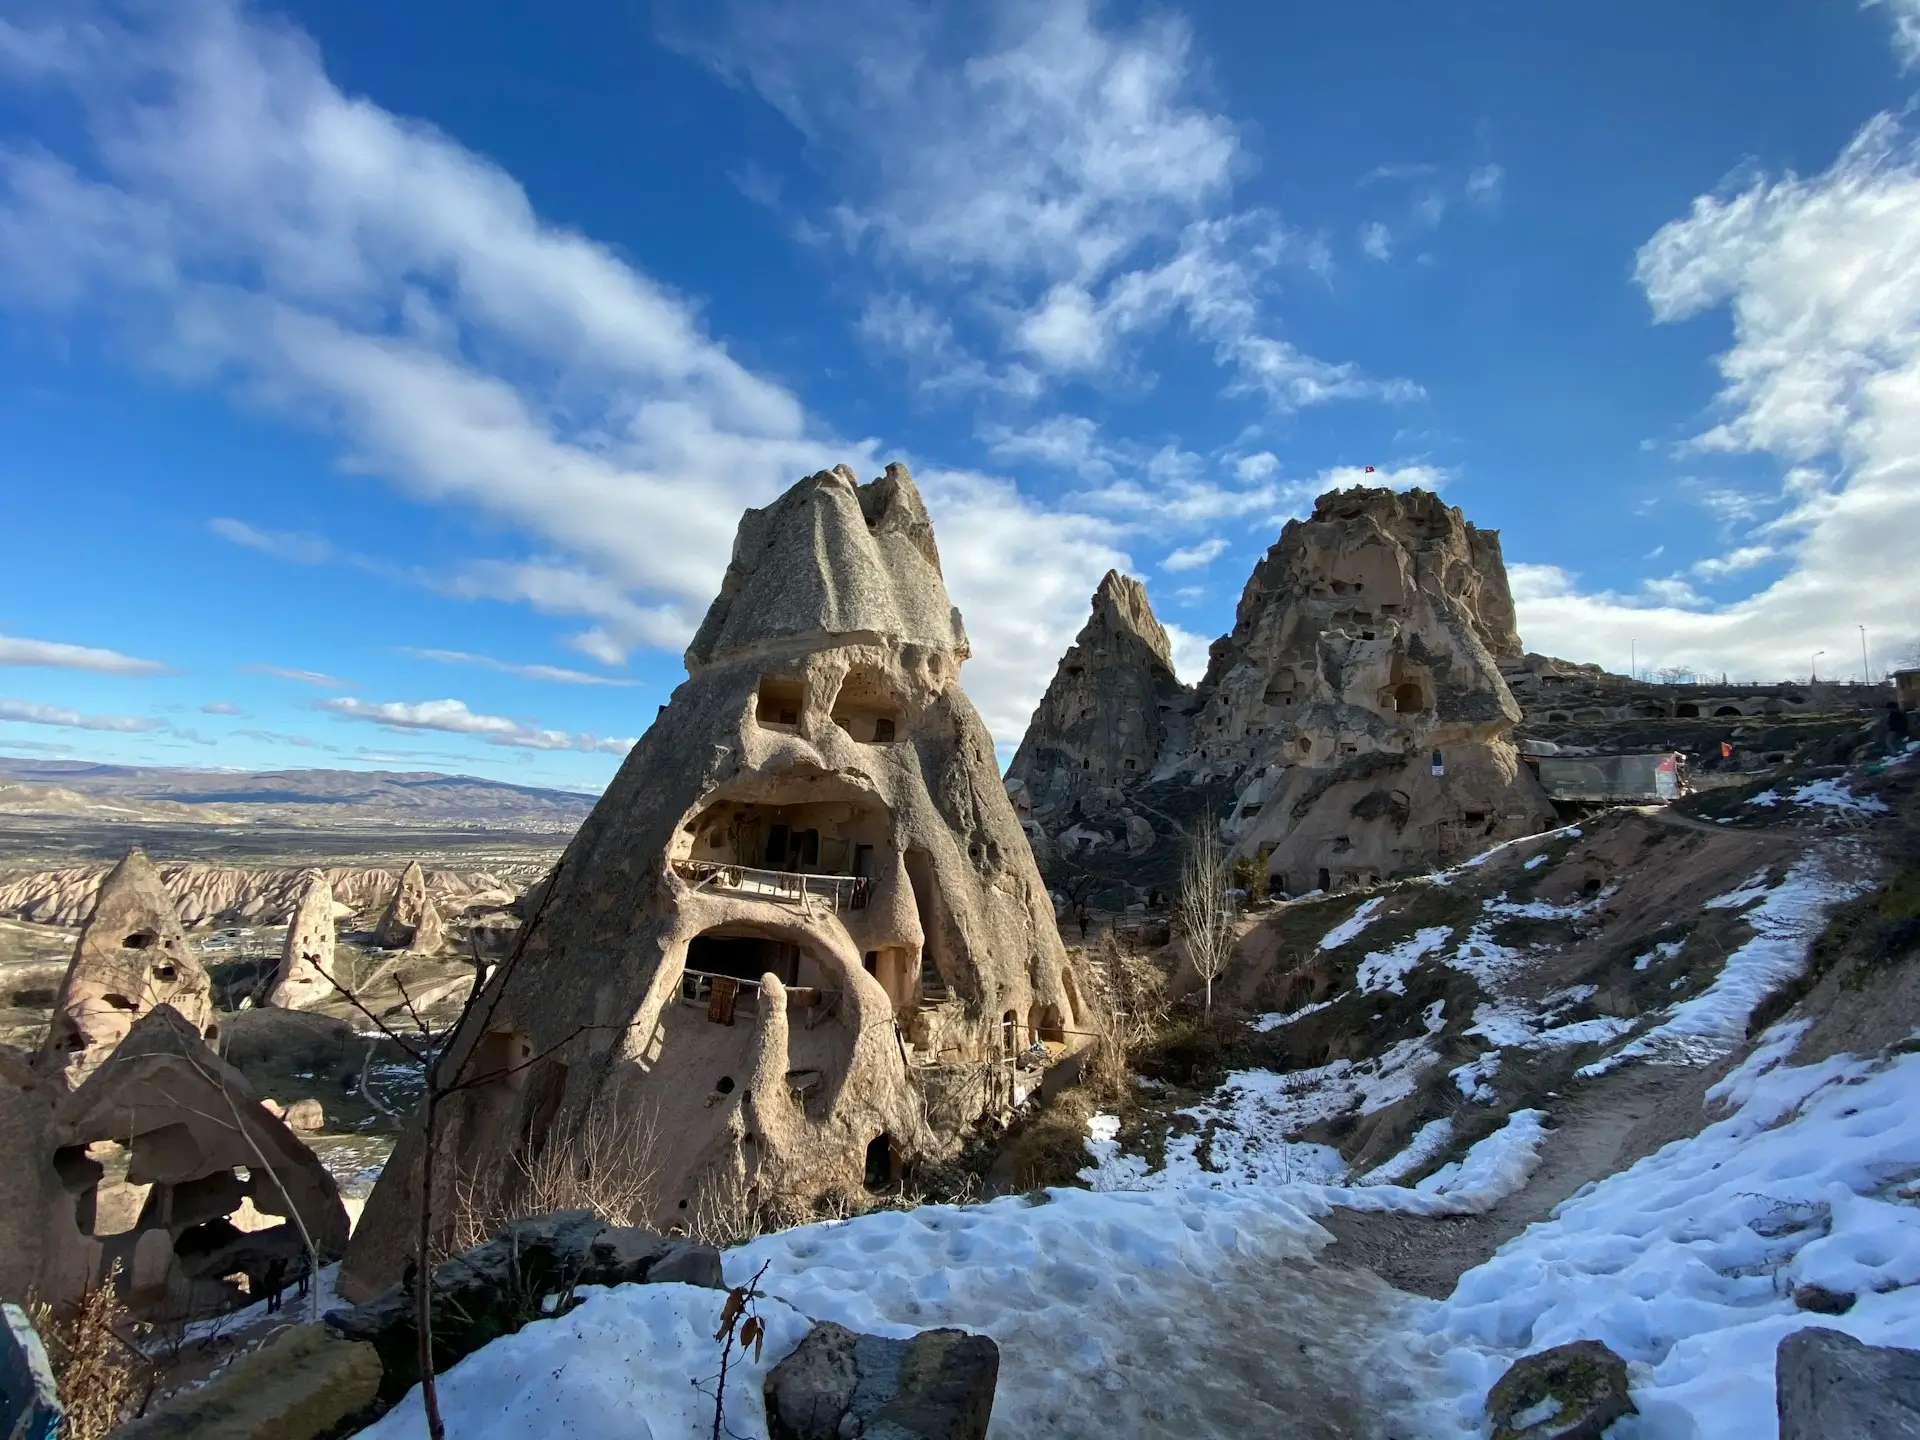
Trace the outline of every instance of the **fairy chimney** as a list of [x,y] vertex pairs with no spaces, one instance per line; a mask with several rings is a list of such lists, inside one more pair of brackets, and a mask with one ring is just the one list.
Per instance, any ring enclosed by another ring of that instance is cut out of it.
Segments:
[[159,874],[141,849],[135,846],[101,883],[92,911],[77,940],[74,955],[56,999],[46,1047],[51,1063],[65,1067],[75,1085],[98,1066],[139,1019],[161,1005],[169,1005],[201,1034],[215,1037],[210,978],[193,953]]
[[403,872],[394,895],[376,926],[374,942],[383,948],[407,950],[420,953],[436,953],[444,942],[443,923],[430,897],[424,872],[418,861],[413,861]]
[[1007,772],[1008,788],[1021,796],[1032,823],[1028,830],[1052,828],[1074,816],[1079,798],[1091,789],[1129,789],[1149,777],[1159,764],[1170,729],[1189,693],[1174,673],[1170,643],[1138,580],[1109,570],[1093,596],[1090,617],[1062,659]]
[[[502,965],[447,1047],[441,1077],[471,1082],[445,1102],[435,1170],[449,1197],[474,1174],[520,1173],[547,1146],[569,1144],[589,1112],[628,1118],[653,1142],[611,1163],[652,1172],[634,1221],[683,1228],[728,1206],[779,1201],[795,1212],[836,1193],[889,1184],[904,1162],[952,1153],[990,1100],[984,1092],[953,1095],[954,1062],[985,1062],[1038,1035],[1062,1044],[1083,1023],[1049,902],[996,770],[992,739],[958,684],[969,641],[945,589],[930,518],[906,468],[896,465],[865,486],[844,466],[803,479],[768,507],[744,513],[724,581],[686,655],[688,672],[568,848],[517,963]],[[423,1136],[404,1136],[357,1226],[340,1284],[348,1296],[370,1294],[399,1273],[415,1221]]]
[[289,922],[269,1003],[278,1008],[301,1009],[329,998],[335,990],[331,977],[334,973],[335,928],[333,916],[334,896],[331,884],[323,872],[315,871],[308,877]]

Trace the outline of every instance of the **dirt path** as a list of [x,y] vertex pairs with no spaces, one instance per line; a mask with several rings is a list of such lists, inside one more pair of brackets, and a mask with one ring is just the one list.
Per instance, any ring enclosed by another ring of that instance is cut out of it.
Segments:
[[1367,1268],[1399,1289],[1435,1298],[1448,1296],[1461,1274],[1489,1259],[1499,1246],[1537,1221],[1549,1218],[1554,1208],[1584,1186],[1624,1169],[1672,1140],[1696,1133],[1715,1117],[1704,1108],[1704,1091],[1724,1072],[1725,1063],[1706,1069],[1643,1064],[1622,1068],[1581,1087],[1578,1094],[1550,1111],[1550,1132],[1533,1175],[1522,1189],[1485,1215],[1444,1219],[1338,1211],[1321,1222],[1337,1239],[1320,1257],[1327,1263]]

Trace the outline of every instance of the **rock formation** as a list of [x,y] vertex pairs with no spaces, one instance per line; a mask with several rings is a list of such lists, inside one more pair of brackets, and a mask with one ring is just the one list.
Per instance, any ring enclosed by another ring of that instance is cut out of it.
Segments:
[[1553,812],[1509,740],[1520,714],[1501,672],[1522,657],[1497,532],[1479,530],[1427,492],[1356,489],[1321,496],[1310,519],[1290,522],[1244,588],[1233,630],[1212,645],[1207,676],[1190,692],[1165,667],[1165,638],[1139,595],[1103,584],[1093,618],[1068,653],[1009,772],[1009,788],[1051,879],[1096,878],[1108,903],[1172,888],[1180,831],[1214,813],[1241,857],[1263,857],[1275,890],[1297,893],[1416,872],[1495,839],[1536,830]]
[[160,1005],[169,1005],[199,1032],[214,1037],[210,978],[196,958],[158,876],[143,851],[136,847],[114,868],[100,888],[93,910],[79,936],[73,958],[55,1002],[46,1048],[52,1063],[65,1066],[75,1084],[104,1060],[138,1020]]
[[444,943],[443,923],[428,891],[425,876],[419,862],[410,863],[401,877],[396,892],[376,927],[375,942],[384,948],[401,949],[424,954],[436,953]]
[[[1081,1018],[1049,902],[996,770],[991,738],[958,684],[969,642],[944,587],[931,524],[910,475],[897,464],[865,486],[843,467],[802,480],[769,507],[744,514],[722,587],[685,656],[689,675],[641,739],[565,854],[518,963],[500,968],[442,1058],[443,1074],[475,1080],[448,1103],[435,1166],[449,1204],[464,1174],[538,1163],[544,1147],[567,1145],[589,1107],[634,1118],[659,1138],[647,1155],[617,1162],[651,1169],[651,1196],[630,1218],[685,1226],[721,1207],[779,1200],[791,1205],[891,1182],[902,1162],[947,1153],[994,1099],[978,1063],[1039,1036],[1063,1042]],[[418,1129],[404,1137],[371,1196],[342,1273],[343,1294],[362,1297],[397,1275],[410,1243],[423,1144]]]
[[[1174,674],[1169,641],[1138,581],[1109,570],[1093,596],[1091,616],[1062,659],[1007,773],[1007,788],[1038,851],[1079,814],[1082,797],[1097,791],[1090,818],[1139,819],[1115,801],[1122,791],[1148,778],[1158,766],[1171,731],[1177,735],[1190,694]],[[1151,826],[1141,819],[1127,836],[1132,853],[1142,853],[1155,839]]]
[[[177,861],[159,867],[160,876],[182,924],[190,930],[211,925],[267,925],[285,923],[293,913],[313,871],[312,867],[249,868]],[[0,914],[39,924],[77,926],[86,918],[110,866],[72,866],[20,875],[0,885]],[[463,872],[443,869],[426,872],[427,891],[442,917],[512,905],[515,891],[509,880],[489,871]],[[337,865],[323,870],[338,900],[335,919],[385,904],[395,893],[397,877],[389,868]]]
[[[37,1284],[48,1298],[69,1299],[120,1262],[136,1292],[190,1308],[217,1307],[229,1297],[223,1278],[241,1272],[258,1280],[271,1260],[294,1261],[303,1252],[302,1225],[323,1265],[342,1254],[348,1222],[331,1175],[294,1133],[263,1106],[244,1077],[207,1047],[192,1024],[166,1004],[143,1014],[105,1060],[73,1092],[54,1101],[40,1151],[19,1154],[16,1163],[31,1164],[45,1156],[62,1184],[58,1202],[17,1218],[39,1254]],[[125,1175],[110,1174],[103,1160],[124,1149]]]
[[1231,633],[1214,643],[1194,722],[1200,765],[1239,768],[1240,793],[1227,827],[1239,853],[1264,856],[1273,888],[1294,893],[1416,872],[1508,836],[1534,832],[1553,814],[1508,737],[1522,715],[1497,667],[1500,655],[1518,656],[1519,646],[1496,533],[1479,531],[1431,493],[1358,488],[1322,495],[1308,521],[1291,521],[1247,582]]
[[333,889],[323,873],[313,873],[289,923],[269,1003],[282,1009],[300,1009],[327,999],[336,992],[333,983],[335,934]]

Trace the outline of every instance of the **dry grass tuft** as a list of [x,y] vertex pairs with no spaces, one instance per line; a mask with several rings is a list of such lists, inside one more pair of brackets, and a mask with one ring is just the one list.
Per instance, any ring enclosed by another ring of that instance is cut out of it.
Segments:
[[101,1440],[140,1410],[158,1379],[157,1369],[126,1336],[133,1326],[118,1291],[119,1264],[104,1281],[89,1287],[74,1304],[58,1308],[30,1296],[28,1313],[46,1348],[65,1410],[61,1440]]

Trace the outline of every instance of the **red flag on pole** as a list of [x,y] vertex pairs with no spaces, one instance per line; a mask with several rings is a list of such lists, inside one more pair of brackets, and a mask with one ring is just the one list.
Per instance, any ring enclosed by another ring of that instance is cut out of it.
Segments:
[[1365,467],[1365,473],[1374,473],[1375,467],[1369,465]]

